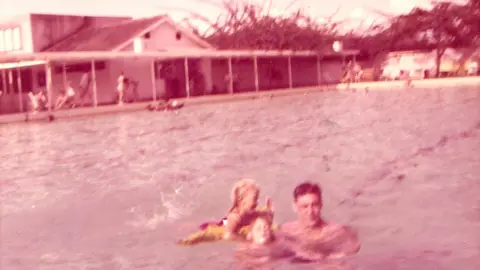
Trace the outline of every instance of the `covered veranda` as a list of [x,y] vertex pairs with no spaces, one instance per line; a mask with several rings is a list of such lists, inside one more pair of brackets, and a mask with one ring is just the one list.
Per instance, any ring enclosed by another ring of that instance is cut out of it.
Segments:
[[[157,91],[158,85],[156,79],[160,62],[176,59],[182,61],[183,66],[185,97],[192,97],[189,63],[198,59],[217,60],[225,61],[227,68],[227,93],[232,94],[237,92],[234,85],[234,60],[239,59],[250,59],[253,76],[253,91],[263,91],[260,81],[262,80],[259,70],[259,63],[262,59],[273,58],[284,60],[286,73],[286,85],[280,89],[291,89],[296,87],[292,62],[296,59],[308,59],[315,63],[315,74],[308,74],[316,77],[316,83],[311,82],[309,86],[321,85],[327,83],[322,80],[322,64],[329,59],[344,64],[347,58],[354,61],[358,51],[354,50],[343,50],[339,52],[324,53],[313,51],[244,51],[240,50],[232,51],[196,51],[145,52],[141,53],[125,52],[67,52],[0,55],[0,65],[2,80],[2,89],[11,89],[8,85],[13,83],[12,79],[14,74],[23,68],[32,67],[39,68],[44,72],[45,90],[48,97],[48,112],[53,111],[54,89],[53,81],[54,65],[56,70],[60,67],[63,87],[67,84],[68,79],[67,71],[69,64],[78,63],[89,64],[91,75],[92,101],[91,106],[96,107],[102,105],[99,101],[99,93],[100,83],[97,68],[99,62],[121,60],[128,62],[141,60],[147,67],[143,71],[149,71],[146,75],[150,78],[150,82],[142,82],[145,87],[147,83],[150,93],[149,101],[155,101],[161,99]],[[24,112],[28,111],[25,105],[25,93],[34,89],[22,89],[22,76],[17,76],[16,93],[4,93],[4,95],[16,96],[18,112]],[[8,103],[14,102],[13,98],[9,98]],[[213,73],[208,76],[213,77]]]

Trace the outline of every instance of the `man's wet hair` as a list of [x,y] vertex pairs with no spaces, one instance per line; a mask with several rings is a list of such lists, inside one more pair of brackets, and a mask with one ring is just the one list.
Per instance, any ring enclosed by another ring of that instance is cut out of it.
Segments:
[[311,182],[304,182],[298,185],[297,185],[295,189],[294,190],[293,195],[295,202],[301,196],[308,194],[313,194],[318,196],[321,201],[322,197],[322,191],[319,185]]

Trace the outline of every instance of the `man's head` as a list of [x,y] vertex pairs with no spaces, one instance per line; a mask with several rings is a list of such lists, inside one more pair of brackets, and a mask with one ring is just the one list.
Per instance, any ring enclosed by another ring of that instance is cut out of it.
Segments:
[[309,182],[305,182],[300,184],[295,188],[293,193],[294,201],[294,208],[297,213],[299,221],[305,226],[312,227],[316,225],[320,220],[320,214],[322,206],[322,192],[320,186],[316,184]]

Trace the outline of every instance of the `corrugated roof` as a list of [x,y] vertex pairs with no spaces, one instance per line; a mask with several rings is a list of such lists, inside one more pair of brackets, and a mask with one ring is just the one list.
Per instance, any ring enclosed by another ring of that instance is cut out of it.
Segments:
[[166,14],[159,16],[131,20],[117,24],[99,27],[84,29],[54,45],[45,51],[49,52],[86,51],[111,51],[129,40],[134,38],[147,28],[167,18]]

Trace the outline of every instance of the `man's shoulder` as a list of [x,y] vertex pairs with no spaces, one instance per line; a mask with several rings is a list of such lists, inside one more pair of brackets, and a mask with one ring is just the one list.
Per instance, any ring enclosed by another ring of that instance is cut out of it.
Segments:
[[357,239],[358,237],[357,231],[350,226],[334,223],[330,223],[324,227],[322,231],[322,235],[328,235],[329,238],[347,239]]
[[326,222],[323,227],[324,228],[328,230],[343,230],[345,226],[341,224],[333,222]]
[[336,223],[326,223],[323,228],[325,231],[332,232],[352,232],[354,231],[353,228],[347,225]]

